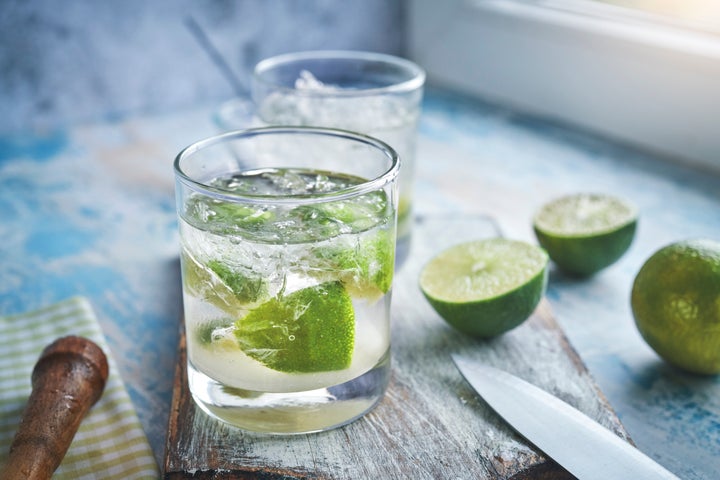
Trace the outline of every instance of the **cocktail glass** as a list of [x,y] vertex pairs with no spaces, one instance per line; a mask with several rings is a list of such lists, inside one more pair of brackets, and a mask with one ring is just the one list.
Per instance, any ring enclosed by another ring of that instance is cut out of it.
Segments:
[[267,127],[227,133],[200,141],[184,149],[175,159],[176,193],[179,222],[189,387],[195,402],[211,416],[248,430],[282,434],[321,431],[342,425],[362,416],[382,398],[388,383],[390,363],[390,303],[396,241],[398,156],[392,148],[375,138],[340,130],[304,127]]
[[255,67],[252,84],[252,106],[241,100],[231,101],[220,108],[216,118],[222,129],[229,130],[246,127],[251,116],[255,125],[298,125],[337,128],[360,132],[379,138],[393,147],[399,153],[403,166],[399,181],[397,265],[402,265],[409,251],[412,227],[412,205],[416,150],[416,134],[425,79],[425,72],[413,62],[387,54],[353,51],[311,51],[276,56],[263,60]]

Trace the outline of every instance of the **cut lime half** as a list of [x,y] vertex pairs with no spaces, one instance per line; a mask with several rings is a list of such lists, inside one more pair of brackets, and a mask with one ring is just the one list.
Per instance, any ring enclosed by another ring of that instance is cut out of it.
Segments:
[[533,228],[540,244],[559,268],[567,273],[578,276],[589,276],[616,262],[628,249],[634,237],[637,224],[637,211],[635,207],[618,198],[602,194],[586,194],[582,193],[561,197],[543,205],[533,218]]
[[532,314],[546,290],[548,256],[542,249],[524,242],[500,238],[494,238],[460,244],[441,252],[427,263],[420,274],[419,282],[422,292],[439,315],[458,330],[476,337],[492,337],[507,331],[521,324]]

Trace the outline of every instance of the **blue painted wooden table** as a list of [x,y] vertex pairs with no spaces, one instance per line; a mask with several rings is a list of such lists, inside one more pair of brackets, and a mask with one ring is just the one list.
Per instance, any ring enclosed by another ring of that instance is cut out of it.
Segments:
[[[691,170],[593,136],[453,94],[431,90],[426,97],[420,129],[416,206],[419,214],[491,214],[507,236],[535,242],[530,223],[533,212],[546,200],[568,192],[597,191],[618,194],[637,204],[642,214],[636,239],[628,253],[616,264],[587,281],[571,280],[552,270],[547,298],[561,326],[639,448],[685,479],[716,479],[720,470],[720,378],[687,375],[665,365],[644,342],[634,326],[628,298],[634,276],[653,251],[673,241],[691,237],[720,238],[720,175]],[[181,304],[172,161],[179,149],[216,131],[211,121],[212,104],[161,116],[143,116],[37,134],[0,136],[0,314],[24,312],[77,294],[91,300],[160,465],[162,462],[176,355]]]

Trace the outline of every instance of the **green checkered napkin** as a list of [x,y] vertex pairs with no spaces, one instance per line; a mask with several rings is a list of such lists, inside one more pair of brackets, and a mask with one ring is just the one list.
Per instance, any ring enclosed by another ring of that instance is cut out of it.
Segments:
[[154,457],[89,302],[85,298],[76,297],[30,313],[0,317],[0,470],[7,461],[9,449],[19,424],[20,418],[31,391],[31,373],[43,349],[58,338],[68,335],[77,335],[91,339],[102,348],[108,359],[110,372],[102,397],[91,409],[81,424],[63,461],[56,471],[52,479],[158,479],[159,471]]

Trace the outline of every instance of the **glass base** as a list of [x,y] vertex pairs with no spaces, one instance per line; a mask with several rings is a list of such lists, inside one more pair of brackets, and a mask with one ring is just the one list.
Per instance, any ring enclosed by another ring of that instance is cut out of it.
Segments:
[[297,434],[323,431],[345,425],[359,418],[372,409],[381,399],[388,385],[390,372],[390,354],[388,350],[374,368],[360,376],[341,384],[330,387],[301,392],[271,393],[245,390],[225,386],[195,369],[192,363],[188,362],[188,377],[190,390],[197,405],[210,416],[224,422],[248,431],[276,434]]

